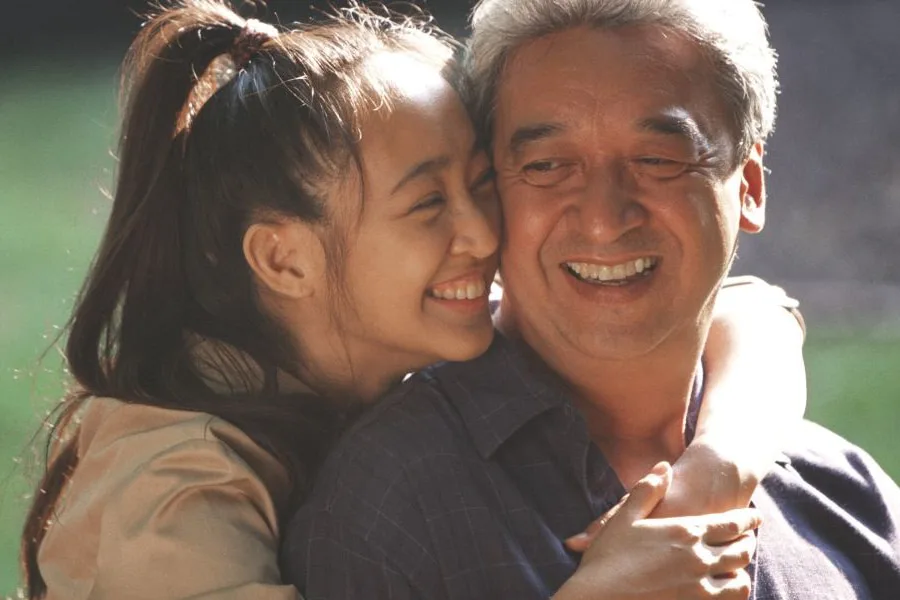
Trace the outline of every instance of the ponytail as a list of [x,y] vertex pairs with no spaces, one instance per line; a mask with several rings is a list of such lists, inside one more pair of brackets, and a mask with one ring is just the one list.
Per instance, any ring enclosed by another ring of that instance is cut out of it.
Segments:
[[91,395],[113,396],[127,401],[161,405],[168,382],[160,380],[160,373],[169,373],[182,356],[184,314],[187,302],[181,252],[179,213],[185,197],[181,164],[184,137],[190,131],[177,129],[199,75],[206,72],[214,58],[233,51],[247,23],[220,2],[209,0],[189,0],[150,19],[131,46],[122,70],[122,100],[124,113],[119,148],[118,178],[113,206],[103,238],[68,325],[67,366],[80,387],[65,397],[51,423],[47,452],[48,468],[39,484],[26,519],[21,546],[21,563],[30,599],[44,598],[47,589],[36,558],[68,476],[77,467],[79,456],[72,440],[51,453],[54,438],[75,438],[66,430],[75,427],[75,414],[85,398]]
[[[181,276],[178,214],[185,190],[181,183],[180,150],[175,133],[178,120],[193,88],[196,73],[203,73],[214,58],[230,50],[243,27],[233,14],[216,2],[199,1],[166,11],[146,25],[131,47],[123,67],[122,94],[124,114],[120,142],[116,195],[107,228],[71,321],[67,353],[69,368],[76,379],[87,389],[110,389],[114,395],[118,388],[142,389],[139,373],[120,373],[124,381],[108,381],[108,366],[114,352],[142,346],[138,339],[133,345],[122,339],[119,348],[113,348],[112,337],[129,337],[140,332],[160,339],[168,334],[166,323],[178,322],[161,313],[179,309],[181,298],[168,298],[148,314],[122,314],[117,332],[112,319],[116,308],[130,297],[154,298],[160,289],[183,290],[185,286],[165,285],[165,280]],[[132,320],[159,320],[162,330],[151,327],[132,327]],[[120,356],[122,364],[134,364]]]

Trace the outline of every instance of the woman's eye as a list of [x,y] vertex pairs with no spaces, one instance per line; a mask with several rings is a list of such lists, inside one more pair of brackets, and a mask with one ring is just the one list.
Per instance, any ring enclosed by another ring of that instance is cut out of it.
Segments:
[[473,191],[487,184],[494,181],[496,173],[493,167],[488,167],[477,177],[471,187]]
[[435,208],[442,205],[445,201],[444,197],[438,193],[425,198],[413,206],[411,212],[415,212]]
[[559,160],[548,159],[530,162],[522,167],[522,171],[523,179],[531,185],[539,187],[546,187],[556,185],[564,181],[573,173],[574,165]]

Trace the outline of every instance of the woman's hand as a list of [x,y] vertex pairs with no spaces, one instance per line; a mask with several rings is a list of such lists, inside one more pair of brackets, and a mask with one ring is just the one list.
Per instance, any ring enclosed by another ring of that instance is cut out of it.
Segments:
[[723,456],[716,447],[711,446],[703,440],[697,439],[685,451],[673,465],[673,479],[663,499],[654,510],[650,517],[658,518],[689,516],[724,512],[732,509],[746,507],[759,480],[750,472],[746,472],[728,456]]
[[745,568],[750,562],[757,546],[754,531],[760,524],[760,516],[755,509],[740,509],[709,515],[660,519],[648,518],[665,495],[672,479],[671,466],[661,462],[650,474],[637,483],[626,498],[589,528],[590,532],[568,540],[566,545],[573,550],[587,549],[577,571],[555,596],[555,600],[602,599],[609,600],[723,598],[744,599],[749,597],[750,580]]

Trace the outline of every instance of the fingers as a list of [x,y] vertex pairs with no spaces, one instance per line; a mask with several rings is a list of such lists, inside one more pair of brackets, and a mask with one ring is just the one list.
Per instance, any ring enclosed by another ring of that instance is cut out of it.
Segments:
[[627,493],[618,503],[605,513],[590,523],[584,532],[568,538],[565,542],[566,547],[571,551],[581,553],[585,552],[599,532],[605,527],[608,522],[619,510],[627,500],[629,496]]
[[626,494],[615,506],[588,525],[585,531],[566,540],[565,544],[568,549],[575,552],[585,552],[599,532],[615,517],[625,508],[626,514],[622,517],[629,522],[646,518],[665,496],[672,479],[672,469],[668,462],[661,462],[654,466],[650,473],[635,484],[630,493]]
[[754,529],[760,525],[760,514],[754,509],[738,509],[724,513],[699,517],[691,517],[660,520],[649,520],[645,522],[648,526],[657,527],[667,521],[662,527],[669,531],[670,548],[680,548],[684,558],[683,567],[688,572],[700,577],[731,575],[749,565],[756,550],[757,540]]
[[[668,549],[666,569],[671,573],[680,573],[690,581],[689,588],[699,597],[743,598],[742,573],[751,562],[756,549],[757,540],[754,530],[760,524],[761,518],[755,509],[739,509],[720,514],[662,519],[646,519],[634,525],[644,531],[659,534],[659,540],[650,546],[663,546]],[[701,585],[715,585],[718,595],[707,595]]]
[[626,494],[620,501],[609,510],[591,523],[584,532],[592,539],[600,531],[625,503],[629,499],[629,494]]
[[751,531],[743,535],[732,543],[724,546],[716,546],[708,547],[709,552],[713,558],[709,567],[709,574],[715,576],[728,575],[743,569],[749,565],[756,550],[757,542],[756,536]]
[[702,592],[698,597],[705,597],[714,598],[722,600],[746,600],[750,597],[751,587],[751,580],[749,574],[746,570],[741,569],[728,578],[714,577],[705,577],[700,580],[699,586]]
[[620,518],[629,523],[642,519],[646,519],[663,498],[672,480],[672,466],[666,462],[662,462],[653,467],[650,473],[637,482],[628,494],[628,498],[617,511],[616,519]]
[[743,508],[728,511],[712,516],[703,535],[703,542],[711,546],[726,544],[759,527],[762,522],[761,516],[758,510],[749,508]]

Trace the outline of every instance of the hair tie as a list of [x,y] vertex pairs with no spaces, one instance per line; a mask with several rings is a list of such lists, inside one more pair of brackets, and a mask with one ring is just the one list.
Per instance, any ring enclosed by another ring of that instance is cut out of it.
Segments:
[[230,53],[235,65],[236,70],[243,68],[265,43],[278,36],[278,30],[273,26],[255,19],[247,19],[245,23],[244,27],[236,39]]
[[174,132],[176,136],[190,127],[195,117],[210,98],[237,75],[260,49],[267,42],[279,35],[278,30],[273,26],[255,19],[247,19],[229,51],[218,56],[212,60],[204,73],[198,77],[178,118]]

